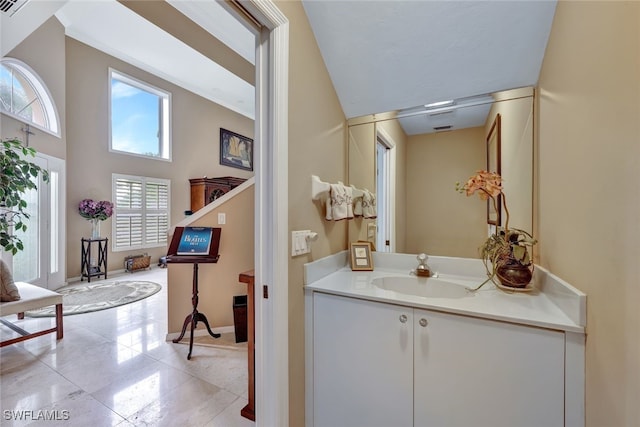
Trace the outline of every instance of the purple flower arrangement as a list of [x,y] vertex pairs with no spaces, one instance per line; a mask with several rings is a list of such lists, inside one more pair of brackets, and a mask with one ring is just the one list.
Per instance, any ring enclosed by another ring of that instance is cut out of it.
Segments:
[[78,206],[78,211],[81,216],[86,219],[91,220],[96,219],[101,221],[105,220],[111,216],[113,212],[113,204],[109,201],[95,201],[91,199],[83,199]]

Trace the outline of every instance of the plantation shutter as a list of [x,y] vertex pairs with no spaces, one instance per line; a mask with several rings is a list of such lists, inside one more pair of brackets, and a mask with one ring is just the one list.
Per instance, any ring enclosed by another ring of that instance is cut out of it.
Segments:
[[118,175],[114,174],[113,180],[115,205],[114,220],[114,237],[113,250],[133,249],[166,245],[169,222],[169,181],[150,178]]
[[115,228],[115,241],[114,245],[116,249],[142,246],[142,233],[143,229],[142,214],[142,205],[143,199],[142,184],[141,180],[135,180],[123,178],[116,179]]
[[146,190],[146,200],[145,221],[146,225],[145,234],[145,239],[147,244],[167,244],[168,218],[168,204],[169,192],[168,185],[161,183],[148,181],[145,186]]

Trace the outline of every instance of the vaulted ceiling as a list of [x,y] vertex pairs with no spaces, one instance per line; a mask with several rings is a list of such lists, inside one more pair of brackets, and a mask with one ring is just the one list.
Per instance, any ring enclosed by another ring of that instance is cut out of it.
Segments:
[[54,14],[64,26],[66,35],[169,81],[250,118],[254,118],[255,100],[254,78],[255,35],[251,30],[236,19],[219,3],[212,1],[126,1],[106,0],[94,1],[72,0],[55,0],[41,1],[31,0],[12,16],[4,13],[0,15],[2,27],[2,57]]
[[[497,91],[533,85],[537,82],[556,6],[555,0],[488,1],[428,0],[415,1],[395,0],[301,0],[344,112],[348,118],[382,112],[406,110],[413,112],[430,103],[487,94]],[[30,0],[13,16],[2,13],[2,56],[53,14],[62,22],[67,35],[157,75],[248,117],[254,118],[254,34],[217,2],[178,0],[138,2],[134,1]],[[424,122],[414,116],[403,120],[408,133],[421,133]],[[191,43],[188,39],[198,32],[212,36],[206,43]],[[474,121],[469,109],[466,114],[458,114],[461,120]],[[162,9],[162,13],[152,13],[151,6]]]
[[[415,111],[430,103],[472,97],[525,86],[534,86],[537,82],[556,7],[556,1],[481,1],[442,0],[438,1],[361,1],[301,0],[345,114],[349,118],[378,113],[403,110]],[[413,116],[412,122],[419,127],[417,116]],[[471,119],[459,113],[459,120]],[[423,132],[419,128],[411,132]]]

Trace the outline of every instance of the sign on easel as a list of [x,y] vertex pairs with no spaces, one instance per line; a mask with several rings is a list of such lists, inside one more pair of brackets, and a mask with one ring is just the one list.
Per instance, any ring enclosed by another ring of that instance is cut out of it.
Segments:
[[167,254],[167,262],[181,262],[185,263],[192,262],[198,263],[217,262],[219,255],[218,251],[220,242],[221,228],[205,227],[176,227]]
[[212,238],[212,227],[185,227],[182,233],[176,254],[179,255],[209,255],[209,250]]

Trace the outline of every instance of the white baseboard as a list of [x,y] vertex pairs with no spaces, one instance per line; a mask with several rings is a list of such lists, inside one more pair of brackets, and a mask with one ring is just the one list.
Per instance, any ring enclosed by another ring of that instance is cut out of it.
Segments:
[[[125,274],[132,275],[136,272],[129,273],[124,269],[120,269],[107,272],[108,280],[114,277],[117,277]],[[82,281],[80,275],[75,277],[71,277],[67,278],[65,285],[74,283]],[[162,268],[156,265],[151,265],[147,271]],[[95,281],[102,280],[106,280],[102,277],[98,278],[94,278]]]

